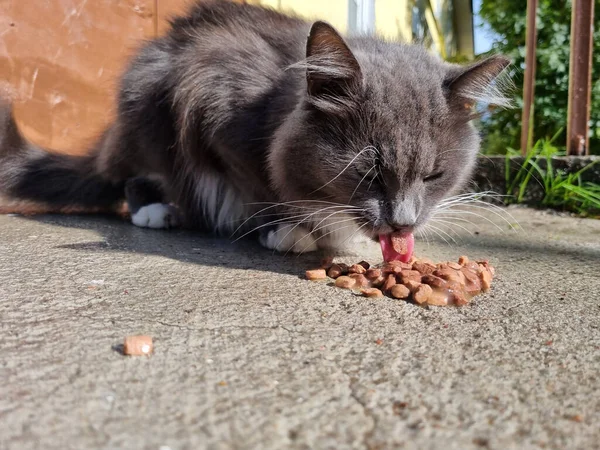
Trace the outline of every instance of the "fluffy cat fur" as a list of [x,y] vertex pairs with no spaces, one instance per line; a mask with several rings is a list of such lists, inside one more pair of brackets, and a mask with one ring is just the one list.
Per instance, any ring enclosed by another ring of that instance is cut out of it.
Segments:
[[282,251],[309,251],[321,246],[337,246],[357,232],[371,238],[397,230],[411,230],[424,224],[436,203],[464,186],[472,171],[480,143],[472,123],[474,102],[488,99],[501,106],[506,100],[494,91],[495,81],[510,61],[498,55],[464,67],[444,63],[420,46],[388,42],[372,37],[343,38],[325,22],[310,23],[261,7],[221,0],[198,2],[186,16],[174,19],[167,35],[145,43],[130,63],[120,82],[117,118],[86,156],[59,155],[39,148],[23,139],[6,106],[0,110],[0,193],[9,198],[39,202],[57,209],[68,207],[113,209],[127,199],[135,225],[162,228],[180,224],[240,236],[251,230],[259,230],[262,245]]

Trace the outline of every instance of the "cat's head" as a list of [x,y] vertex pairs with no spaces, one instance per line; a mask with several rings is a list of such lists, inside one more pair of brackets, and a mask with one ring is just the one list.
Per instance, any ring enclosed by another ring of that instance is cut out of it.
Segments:
[[301,66],[306,73],[306,85],[301,103],[277,134],[270,159],[274,184],[285,200],[316,200],[350,206],[351,213],[371,238],[398,230],[409,232],[425,223],[436,205],[444,198],[463,187],[470,178],[479,148],[479,136],[472,124],[475,104],[480,101],[503,105],[506,100],[498,95],[497,78],[509,64],[509,60],[501,56],[494,56],[465,67],[445,63],[418,46],[388,43],[368,38],[350,40],[350,47],[332,27],[321,21],[312,26],[307,43],[307,59]]

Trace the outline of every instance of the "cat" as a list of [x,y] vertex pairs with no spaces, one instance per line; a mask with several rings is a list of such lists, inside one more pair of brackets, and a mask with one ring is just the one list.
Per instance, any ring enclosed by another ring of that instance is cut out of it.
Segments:
[[207,0],[193,5],[187,15],[173,19],[168,34],[145,43],[133,58],[120,81],[117,118],[85,156],[55,154],[27,142],[18,131],[7,104],[0,109],[0,193],[8,198],[35,201],[58,209],[68,207],[115,209],[126,199],[133,224],[149,228],[194,227],[240,237],[254,231],[264,247],[283,252],[304,252],[323,247],[338,248],[357,235],[380,241],[385,260],[407,259],[409,251],[394,252],[391,238],[404,238],[412,250],[413,232],[426,223],[437,203],[465,186],[473,170],[481,139],[472,123],[475,103],[482,101],[503,105],[507,100],[497,88],[497,80],[511,62],[499,54],[465,66],[446,63],[419,45],[390,42],[374,37],[343,37],[325,21],[310,22],[263,7],[224,0]]

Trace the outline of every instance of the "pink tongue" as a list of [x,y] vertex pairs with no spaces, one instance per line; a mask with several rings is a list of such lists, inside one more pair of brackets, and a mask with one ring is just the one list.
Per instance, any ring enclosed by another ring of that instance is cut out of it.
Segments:
[[[379,239],[384,260],[385,262],[395,261],[408,262],[413,253],[414,245],[414,237],[412,233],[405,233],[398,232],[390,234],[379,235]],[[393,248],[392,237],[396,240],[403,239],[405,245],[403,245],[405,251],[401,253],[398,252]]]

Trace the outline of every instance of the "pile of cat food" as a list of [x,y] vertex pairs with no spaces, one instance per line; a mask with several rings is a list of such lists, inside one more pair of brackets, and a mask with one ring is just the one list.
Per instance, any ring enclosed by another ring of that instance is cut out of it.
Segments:
[[376,267],[364,261],[351,265],[335,263],[330,259],[324,260],[320,269],[306,270],[306,278],[310,280],[322,280],[333,279],[336,287],[358,291],[365,297],[376,298],[386,295],[396,299],[411,300],[418,304],[440,306],[455,305],[459,306],[468,304],[473,297],[490,289],[495,270],[487,261],[471,261],[465,256],[459,257],[458,262],[446,262],[436,264],[426,259],[418,259],[412,256],[407,262],[397,261],[386,262]]

